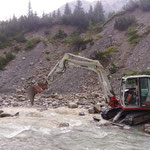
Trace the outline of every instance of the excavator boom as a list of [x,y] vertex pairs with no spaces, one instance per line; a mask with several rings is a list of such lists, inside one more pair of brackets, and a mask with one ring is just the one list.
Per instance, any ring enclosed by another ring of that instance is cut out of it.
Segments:
[[114,95],[114,93],[107,77],[106,71],[105,71],[103,67],[100,63],[99,61],[90,59],[83,57],[75,55],[68,53],[66,53],[62,59],[58,62],[50,72],[46,78],[45,81],[45,83],[39,83],[35,86],[30,87],[27,92],[32,105],[33,105],[34,101],[34,97],[37,93],[41,93],[44,89],[49,88],[47,87],[51,85],[52,81],[53,82],[61,75],[65,72],[68,66],[73,66],[82,68],[90,70],[96,72],[98,75],[100,83],[100,85],[104,93],[105,99],[106,97],[107,102],[110,102],[110,97],[113,97]]

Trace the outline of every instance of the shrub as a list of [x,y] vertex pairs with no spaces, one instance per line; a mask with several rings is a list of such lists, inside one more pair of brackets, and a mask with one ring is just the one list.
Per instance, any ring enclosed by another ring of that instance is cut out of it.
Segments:
[[48,51],[44,51],[46,52],[44,53],[48,55],[50,52]]
[[111,46],[107,48],[106,48],[103,53],[104,53],[104,57],[106,57],[110,56],[111,53],[116,51],[118,48],[117,46]]
[[10,52],[8,52],[8,54],[7,52],[5,56],[6,60],[7,63],[14,59],[16,57]]
[[101,24],[97,24],[95,25],[91,25],[89,26],[89,30],[97,33],[101,32],[103,29],[103,25]]
[[71,42],[70,40],[72,47],[73,45],[74,49],[79,50],[82,45],[86,43],[85,42],[83,38],[80,38],[82,37],[78,34],[73,35],[71,37]]
[[16,57],[10,52],[9,52],[4,55],[6,56],[0,56],[0,70],[3,70],[6,65],[12,60]]
[[13,51],[17,53],[22,49],[18,46],[14,46]]
[[27,41],[26,45],[26,49],[31,49],[35,47],[41,40],[41,39],[37,37],[38,38],[34,38]]
[[140,0],[140,6],[142,9],[142,10],[146,11],[150,11],[150,0]]
[[9,38],[4,41],[0,41],[0,49],[7,48],[5,47],[11,46],[12,39],[10,38]]
[[127,17],[122,16],[117,18],[116,17],[114,27],[119,30],[122,31],[126,30],[127,28],[136,23],[135,17],[131,16],[125,16]]
[[49,61],[50,61],[50,57],[48,56],[46,56],[46,60]]
[[102,34],[100,33],[96,35],[96,40],[100,39],[101,37],[102,39]]
[[101,60],[105,60],[109,58],[112,52],[114,52],[119,48],[116,46],[111,46],[107,48],[103,51],[97,51],[99,50],[94,51],[94,59]]
[[24,36],[24,32],[23,34],[22,32],[17,34],[12,38],[15,40],[18,42],[19,42],[23,43],[27,41]]
[[56,31],[56,33],[53,37],[53,39],[62,39],[66,37],[67,37],[67,35],[63,30],[59,29],[57,33]]
[[70,37],[67,37],[63,39],[62,40],[61,42],[66,44],[70,44],[71,42]]
[[150,71],[149,70],[145,70],[140,73],[142,75],[150,75]]
[[137,32],[139,32],[134,28],[136,27],[130,27],[127,31],[127,33],[126,33],[128,37],[128,42],[129,40],[130,44],[134,44],[138,43],[139,39],[139,36]]
[[6,60],[5,57],[1,56],[0,57],[0,70],[4,70],[2,69],[4,68],[6,64]]
[[83,40],[85,44],[86,43],[89,43],[93,41],[93,38],[92,37],[88,37]]
[[140,73],[137,71],[133,71],[129,73],[125,73],[125,72],[121,75],[124,76],[131,76],[138,75]]
[[111,63],[111,65],[109,69],[110,73],[113,74],[117,72],[117,68],[115,64],[113,63]]

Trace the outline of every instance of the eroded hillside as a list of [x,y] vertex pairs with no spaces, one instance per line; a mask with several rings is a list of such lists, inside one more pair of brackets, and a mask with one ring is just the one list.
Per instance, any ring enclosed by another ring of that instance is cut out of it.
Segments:
[[[129,38],[127,34],[128,30],[120,31],[114,28],[115,20],[119,15],[112,17],[104,26],[101,32],[99,31],[87,31],[86,33],[82,33],[81,36],[85,38],[89,42],[85,42],[83,47],[83,44],[77,52],[73,47],[69,45],[67,41],[70,37],[69,36],[78,29],[70,26],[56,25],[50,28],[44,28],[39,30],[39,31],[27,33],[25,36],[27,39],[40,38],[40,42],[37,43],[35,47],[28,50],[26,50],[26,44],[21,44],[21,51],[18,52],[15,59],[8,64],[4,71],[0,72],[1,79],[0,88],[0,92],[10,93],[14,92],[18,89],[23,89],[30,85],[43,80],[44,78],[54,66],[59,59],[67,52],[78,54],[85,57],[94,58],[98,55],[95,53],[104,52],[109,49],[109,54],[104,58],[109,57],[106,59],[102,58],[98,58],[104,66],[110,76],[110,80],[115,90],[118,91],[121,76],[127,74],[137,73],[150,70],[149,51],[150,28],[150,24],[149,20],[150,16],[149,12],[145,12],[140,9],[136,9],[135,11],[123,13],[123,14],[119,16],[134,16],[136,21],[136,25],[134,25],[133,30],[137,30],[138,38],[136,42],[132,43],[128,40]],[[50,86],[49,93],[53,92],[64,93],[77,92],[81,92],[91,90],[99,90],[97,75],[95,73],[80,69],[75,68],[75,69],[70,68],[65,74],[54,83]],[[56,38],[55,40],[51,38],[61,29],[66,35],[67,33],[68,39],[65,37],[63,42]],[[10,47],[7,49],[9,52]],[[2,54],[6,49],[1,52]]]

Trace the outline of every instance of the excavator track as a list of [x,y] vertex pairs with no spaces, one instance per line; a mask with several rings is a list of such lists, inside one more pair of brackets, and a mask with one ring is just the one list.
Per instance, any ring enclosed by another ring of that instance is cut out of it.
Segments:
[[136,112],[131,112],[126,115],[124,119],[123,123],[130,125],[137,125],[141,123],[143,123],[150,120],[150,111],[138,111]]
[[102,119],[109,120],[115,117],[121,109],[119,108],[106,108],[108,109],[104,109],[101,114],[101,116],[104,118]]
[[147,121],[150,121],[150,111],[129,111],[123,110],[119,108],[110,108],[103,110],[101,114],[103,118],[104,119],[109,120],[113,120],[113,122],[117,122],[122,123],[129,125],[137,125],[141,123],[143,123]]

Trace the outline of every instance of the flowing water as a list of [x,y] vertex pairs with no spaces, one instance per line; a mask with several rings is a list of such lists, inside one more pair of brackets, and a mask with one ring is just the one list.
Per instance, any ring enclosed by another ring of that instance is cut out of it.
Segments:
[[[119,127],[101,126],[97,126],[92,120],[92,115],[88,115],[88,113],[84,116],[79,116],[78,113],[82,110],[74,109],[68,109],[64,108],[42,111],[44,112],[40,112],[33,108],[6,108],[5,111],[13,114],[19,111],[20,115],[17,117],[0,118],[0,150],[128,150],[146,150],[150,149],[150,135],[144,133],[135,128],[132,128],[128,130],[117,128]],[[69,127],[64,127],[62,128],[58,127],[61,122],[69,123]]]

